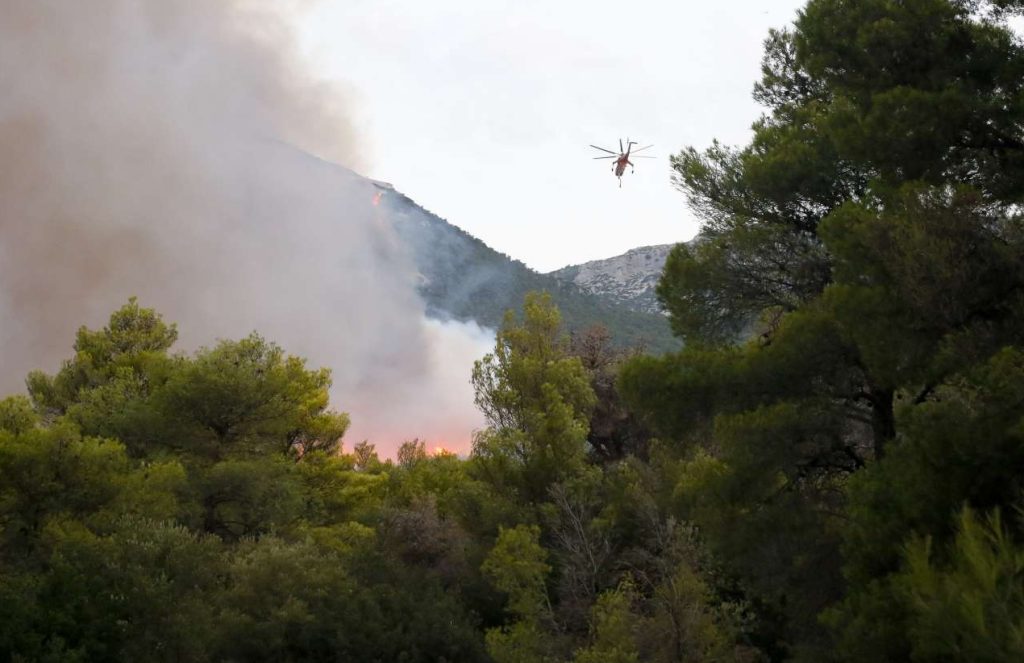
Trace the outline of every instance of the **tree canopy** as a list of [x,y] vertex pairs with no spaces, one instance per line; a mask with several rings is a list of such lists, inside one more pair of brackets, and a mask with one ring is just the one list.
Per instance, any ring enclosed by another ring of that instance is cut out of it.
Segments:
[[[810,0],[791,27],[770,34],[755,96],[766,108],[747,147],[688,148],[672,159],[676,181],[703,222],[698,241],[674,249],[657,290],[686,349],[663,357],[637,359],[620,377],[629,404],[645,414],[682,462],[676,490],[681,516],[700,525],[713,552],[784,618],[778,637],[795,660],[983,660],[931,646],[915,620],[924,587],[912,587],[952,549],[960,509],[1015,509],[1021,497],[1021,448],[1013,430],[1022,413],[1012,394],[1024,320],[1024,222],[1020,214],[1024,47],[1005,19],[1021,10],[1019,2]],[[990,535],[1011,543],[1024,534],[1015,518]],[[946,613],[951,630],[968,615]],[[917,536],[931,541],[928,551],[913,542]]]

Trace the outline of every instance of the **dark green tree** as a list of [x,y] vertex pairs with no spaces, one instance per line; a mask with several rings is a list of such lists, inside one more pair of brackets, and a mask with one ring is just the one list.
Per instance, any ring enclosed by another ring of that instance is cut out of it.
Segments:
[[474,440],[473,455],[479,475],[494,485],[510,491],[527,504],[546,501],[548,489],[555,483],[579,471],[584,466],[588,418],[596,400],[588,376],[579,359],[568,355],[567,340],[562,334],[559,314],[548,296],[532,293],[525,298],[522,322],[510,310],[498,335],[494,353],[475,363],[472,377],[477,404],[490,425]]
[[[1024,161],[1024,50],[1004,19],[1020,3],[947,0],[809,1],[791,29],[771,33],[755,97],[767,108],[748,147],[685,150],[672,160],[677,182],[702,220],[699,239],[672,251],[658,293],[687,349],[664,358],[635,360],[622,374],[622,388],[684,459],[677,492],[680,515],[699,521],[713,548],[789,618],[779,637],[794,652],[819,661],[832,647],[816,615],[846,594],[845,611],[835,621],[844,642],[876,643],[849,655],[856,660],[902,660],[909,650],[905,605],[886,578],[900,569],[900,547],[915,530],[948,543],[956,510],[965,501],[980,508],[1004,505],[1017,484],[1015,468],[993,480],[994,500],[980,499],[969,486],[952,486],[914,507],[918,516],[888,514],[880,494],[925,497],[910,486],[942,452],[938,438],[918,432],[916,421],[928,410],[955,411],[949,400],[966,378],[1020,340],[1024,319],[1024,226],[1019,211]],[[839,544],[845,538],[846,581],[840,576]],[[977,447],[969,465],[994,460]],[[877,520],[890,521],[885,533],[869,529]],[[1012,463],[1012,453],[992,463]]]

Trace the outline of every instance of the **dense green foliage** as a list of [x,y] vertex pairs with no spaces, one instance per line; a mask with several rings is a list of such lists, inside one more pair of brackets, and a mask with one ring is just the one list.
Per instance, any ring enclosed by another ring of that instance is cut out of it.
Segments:
[[329,376],[256,335],[185,355],[172,353],[177,329],[133,300],[113,314],[105,329],[78,331],[72,356],[55,374],[31,373],[27,395],[0,400],[0,661],[327,661],[499,661],[698,660],[710,650],[731,656],[746,622],[743,604],[722,595],[703,570],[704,553],[692,530],[666,517],[656,495],[662,475],[632,455],[630,444],[588,445],[592,421],[605,431],[603,440],[635,440],[639,426],[629,418],[610,378],[625,355],[608,346],[608,333],[594,329],[569,343],[549,296],[529,295],[520,320],[509,311],[492,353],[477,363],[472,375],[479,404],[490,425],[478,434],[470,458],[429,454],[419,439],[402,444],[393,460],[381,460],[366,441],[345,453],[340,444],[349,418],[328,409]]
[[527,294],[520,313],[506,312],[491,353],[472,368],[477,403],[487,420],[468,457],[431,453],[415,438],[382,461],[369,441],[342,448],[349,417],[328,408],[330,377],[257,335],[183,355],[172,353],[177,329],[131,299],[102,330],[79,330],[72,357],[54,374],[29,374],[27,395],[0,400],[0,661],[490,661],[516,663],[840,661],[954,663],[1024,660],[1024,46],[1005,21],[1024,6],[1013,0],[810,0],[791,29],[770,34],[756,96],[766,109],[748,146],[684,150],[672,160],[677,182],[704,223],[699,240],[672,251],[658,293],[685,348],[659,357],[615,349],[605,329],[565,331],[551,295]]
[[257,336],[201,350],[192,357],[167,353],[177,334],[158,315],[131,302],[113,315],[105,330],[79,330],[74,355],[56,375],[32,374],[28,379],[30,398],[10,397],[0,404],[0,660],[97,661],[475,660],[484,656],[474,619],[457,598],[459,582],[431,563],[400,564],[398,549],[387,544],[387,523],[419,517],[438,519],[433,508],[400,506],[388,485],[390,464],[369,472],[356,472],[353,457],[338,452],[348,417],[327,410],[328,372],[308,370],[302,362]]
[[699,242],[677,247],[668,261],[658,292],[687,348],[677,354],[633,360],[621,377],[628,403],[646,416],[680,463],[673,494],[678,516],[699,526],[705,544],[765,613],[779,616],[771,636],[783,655],[805,661],[1011,661],[1021,657],[1020,552],[1024,528],[1016,515],[982,526],[967,508],[993,515],[1015,513],[1024,495],[1024,408],[1020,388],[1024,375],[1024,220],[1019,209],[1024,195],[1024,46],[1005,21],[1021,3],[974,0],[810,0],[791,29],[771,33],[756,97],[767,108],[746,148],[686,149],[672,160],[677,182],[703,221]]

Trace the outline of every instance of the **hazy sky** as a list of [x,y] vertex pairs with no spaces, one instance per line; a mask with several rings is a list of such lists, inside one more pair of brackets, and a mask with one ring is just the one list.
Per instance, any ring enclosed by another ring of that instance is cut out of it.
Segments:
[[[749,95],[759,72],[762,43],[769,29],[791,23],[802,0],[724,0],[717,2],[650,0],[429,0],[322,0],[300,21],[301,40],[316,74],[349,85],[358,101],[355,112],[369,176],[390,182],[423,206],[539,271],[618,254],[634,247],[689,239],[696,231],[696,223],[669,177],[668,156],[687,145],[707,146],[714,137],[731,144],[746,142],[750,125],[760,111]],[[659,158],[641,160],[619,189],[607,161],[596,161],[588,143],[611,147],[627,136],[656,146],[646,152]]]

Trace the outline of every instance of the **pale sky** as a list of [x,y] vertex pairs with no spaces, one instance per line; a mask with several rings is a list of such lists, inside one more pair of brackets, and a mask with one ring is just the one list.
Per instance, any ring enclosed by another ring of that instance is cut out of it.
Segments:
[[[427,209],[540,272],[617,254],[634,247],[688,240],[698,229],[681,193],[670,184],[668,156],[688,145],[707,147],[715,137],[728,144],[745,144],[760,109],[751,98],[768,29],[790,24],[804,0],[623,0],[322,0],[300,22],[300,38],[314,73],[350,88],[355,101],[353,112],[364,153],[365,175],[390,182]],[[645,152],[659,158],[636,161],[636,174],[625,176],[620,190],[607,160],[597,161],[589,143],[611,148],[626,137],[656,146]]]

